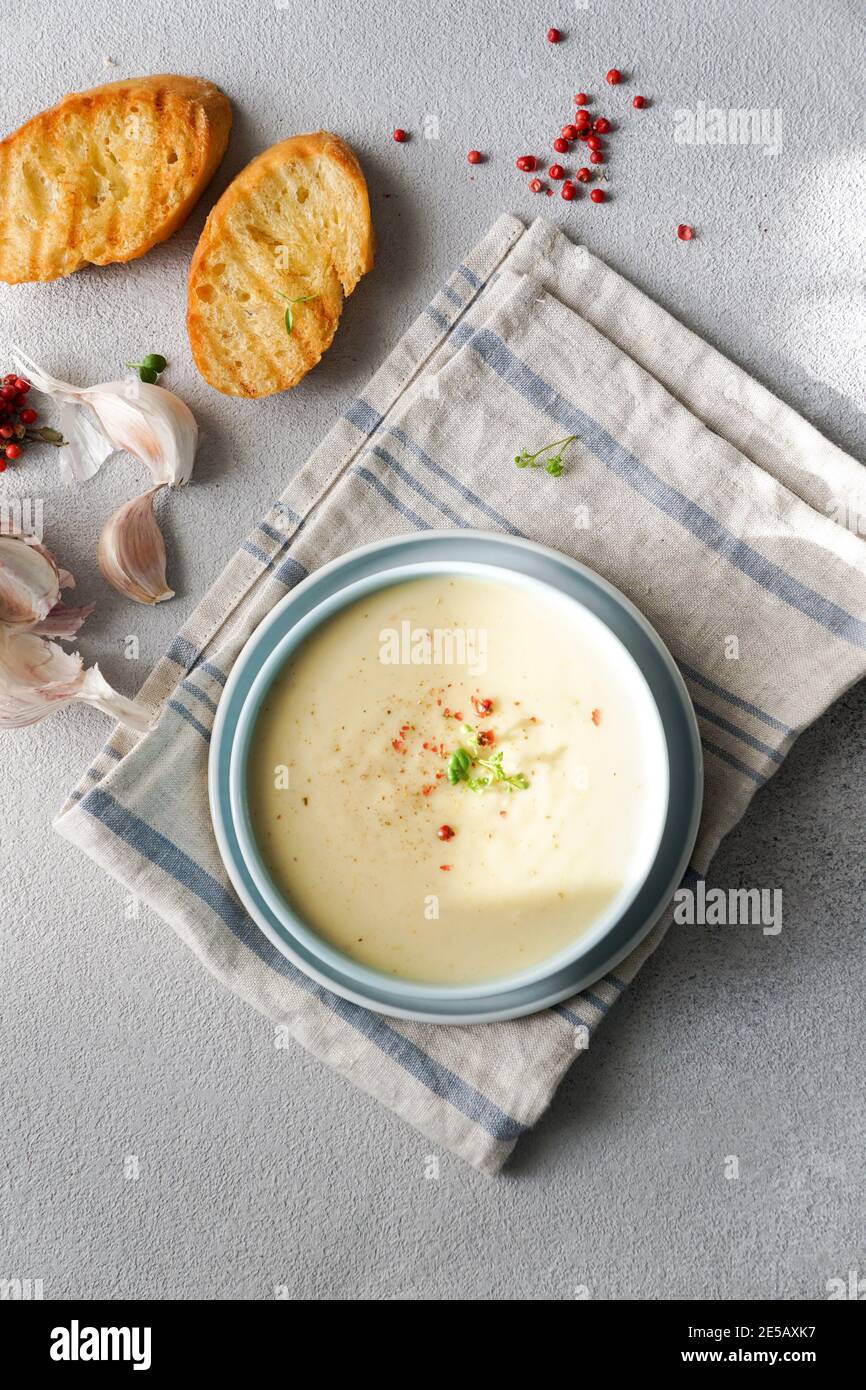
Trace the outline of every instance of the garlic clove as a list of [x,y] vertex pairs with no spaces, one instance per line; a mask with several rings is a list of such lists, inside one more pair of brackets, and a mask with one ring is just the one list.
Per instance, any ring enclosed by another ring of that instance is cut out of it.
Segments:
[[33,536],[10,530],[0,533],[0,623],[14,630],[34,632],[39,635],[68,639],[76,635],[82,624],[94,609],[94,604],[67,606],[61,600],[61,590],[75,587],[75,580],[69,571],[60,568],[53,554]]
[[82,389],[51,376],[17,348],[14,363],[21,373],[27,375],[35,389],[60,403],[60,424],[69,447],[60,451],[61,473],[65,481],[80,481],[93,476],[112,453],[125,450],[147,466],[156,484],[185,485],[191,477],[198,440],[198,428],[192,412],[182,400],[166,388],[132,379]]
[[0,540],[0,621],[11,627],[26,629],[45,619],[60,599],[61,574],[49,552],[19,536],[1,535]]
[[119,592],[139,603],[153,604],[169,599],[175,595],[166,583],[166,555],[164,541],[154,514],[153,505],[155,495],[164,484],[159,484],[147,492],[122,505],[106,522],[99,540],[97,558],[103,577]]
[[129,700],[112,689],[95,666],[85,671],[79,653],[67,653],[54,642],[27,632],[15,632],[0,625],[0,728],[17,728],[33,724],[60,708],[75,702],[89,703],[133,729],[147,731],[156,721],[156,713],[141,703]]
[[83,394],[83,398],[96,415],[104,432],[117,448],[133,455],[148,468],[156,484],[184,486],[191,477],[198,439],[198,428],[194,417],[185,402],[162,386],[133,380],[92,388]]
[[57,571],[60,589],[76,587],[75,577],[69,571],[62,567],[54,554],[32,533],[26,533],[14,527],[8,530],[0,529],[0,535],[16,539],[31,547],[46,559]]

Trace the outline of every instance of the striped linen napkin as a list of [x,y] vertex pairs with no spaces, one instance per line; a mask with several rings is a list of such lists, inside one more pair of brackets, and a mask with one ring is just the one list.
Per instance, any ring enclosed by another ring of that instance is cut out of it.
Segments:
[[[251,631],[289,589],[316,567],[358,545],[410,530],[465,526],[510,533],[555,547],[587,564],[625,592],[656,626],[677,659],[695,701],[705,752],[706,803],[690,875],[702,876],[716,847],[783,760],[797,733],[863,674],[866,661],[866,545],[844,522],[866,513],[864,470],[764,389],[610,269],[542,220],[528,228],[508,215],[499,220],[412,325],[358,400],[352,402],[201,603],[143,687],[140,698],[163,707],[159,724],[143,737],[118,728],[61,811],[56,827],[167,921],[219,979],[293,1034],[301,1044],[441,1144],[488,1173],[500,1168],[520,1135],[538,1119],[579,1050],[575,1040],[593,1031],[666,933],[672,909],[619,969],[562,1006],[515,1022],[453,1027],[388,1020],[331,995],[283,958],[245,915],[223,870],[210,824],[206,783],[209,735],[226,676]],[[562,478],[515,469],[514,453],[575,433]]]

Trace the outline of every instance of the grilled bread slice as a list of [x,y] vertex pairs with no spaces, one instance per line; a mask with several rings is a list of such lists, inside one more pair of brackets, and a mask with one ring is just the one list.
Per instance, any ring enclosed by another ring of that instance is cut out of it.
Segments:
[[336,135],[323,132],[297,135],[263,152],[238,175],[210,212],[189,270],[188,329],[194,359],[202,376],[221,393],[259,398],[294,387],[319,360],[332,341],[345,299],[373,264],[373,238],[368,194],[364,177],[353,151]]
[[51,280],[71,273],[89,263],[101,265],[135,259],[180,228],[223,156],[232,122],[229,100],[214,85],[196,78],[167,75],[119,81],[65,97],[55,106],[39,114],[0,143],[0,279],[8,283]]

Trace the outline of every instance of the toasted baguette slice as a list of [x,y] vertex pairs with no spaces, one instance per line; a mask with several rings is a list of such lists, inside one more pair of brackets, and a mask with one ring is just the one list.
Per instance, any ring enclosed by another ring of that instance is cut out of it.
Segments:
[[[367,187],[355,154],[338,136],[321,132],[295,136],[263,152],[238,175],[209,214],[189,270],[188,329],[194,360],[204,379],[228,396],[261,397],[295,387],[332,343],[345,299],[373,264],[373,238]],[[298,301],[291,306],[291,333],[286,322],[287,301]]]
[[66,97],[0,142],[0,279],[8,283],[51,280],[72,273],[84,265],[124,262],[140,256],[180,228],[223,156],[232,122],[229,100],[213,84],[194,78],[167,75],[120,81]]

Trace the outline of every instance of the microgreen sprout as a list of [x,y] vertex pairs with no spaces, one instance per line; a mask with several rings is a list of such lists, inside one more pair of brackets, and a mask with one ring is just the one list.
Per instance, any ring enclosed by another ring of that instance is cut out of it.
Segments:
[[140,380],[148,384],[155,384],[158,377],[167,367],[167,361],[161,354],[148,354],[139,362],[131,362],[126,364],[127,367],[138,371]]
[[[557,477],[564,472],[562,457],[566,449],[578,436],[572,435],[552,442],[544,446],[535,453],[531,454],[524,450],[513,459],[518,468],[532,468],[543,467],[548,474]],[[549,453],[553,450],[559,450],[555,453]]]
[[[528,788],[529,782],[523,773],[507,774],[503,767],[503,755],[501,751],[488,755],[483,754],[477,730],[464,722],[462,729],[466,745],[460,745],[450,755],[446,771],[447,779],[451,785],[465,784],[472,792],[482,792],[493,785],[501,785],[509,791]],[[474,775],[476,768],[483,775]]]
[[319,297],[315,295],[310,295],[294,298],[290,298],[278,291],[276,292],[286,301],[288,306],[285,312],[285,317],[284,321],[287,334],[291,335],[293,331],[293,306],[296,304],[310,302]]

